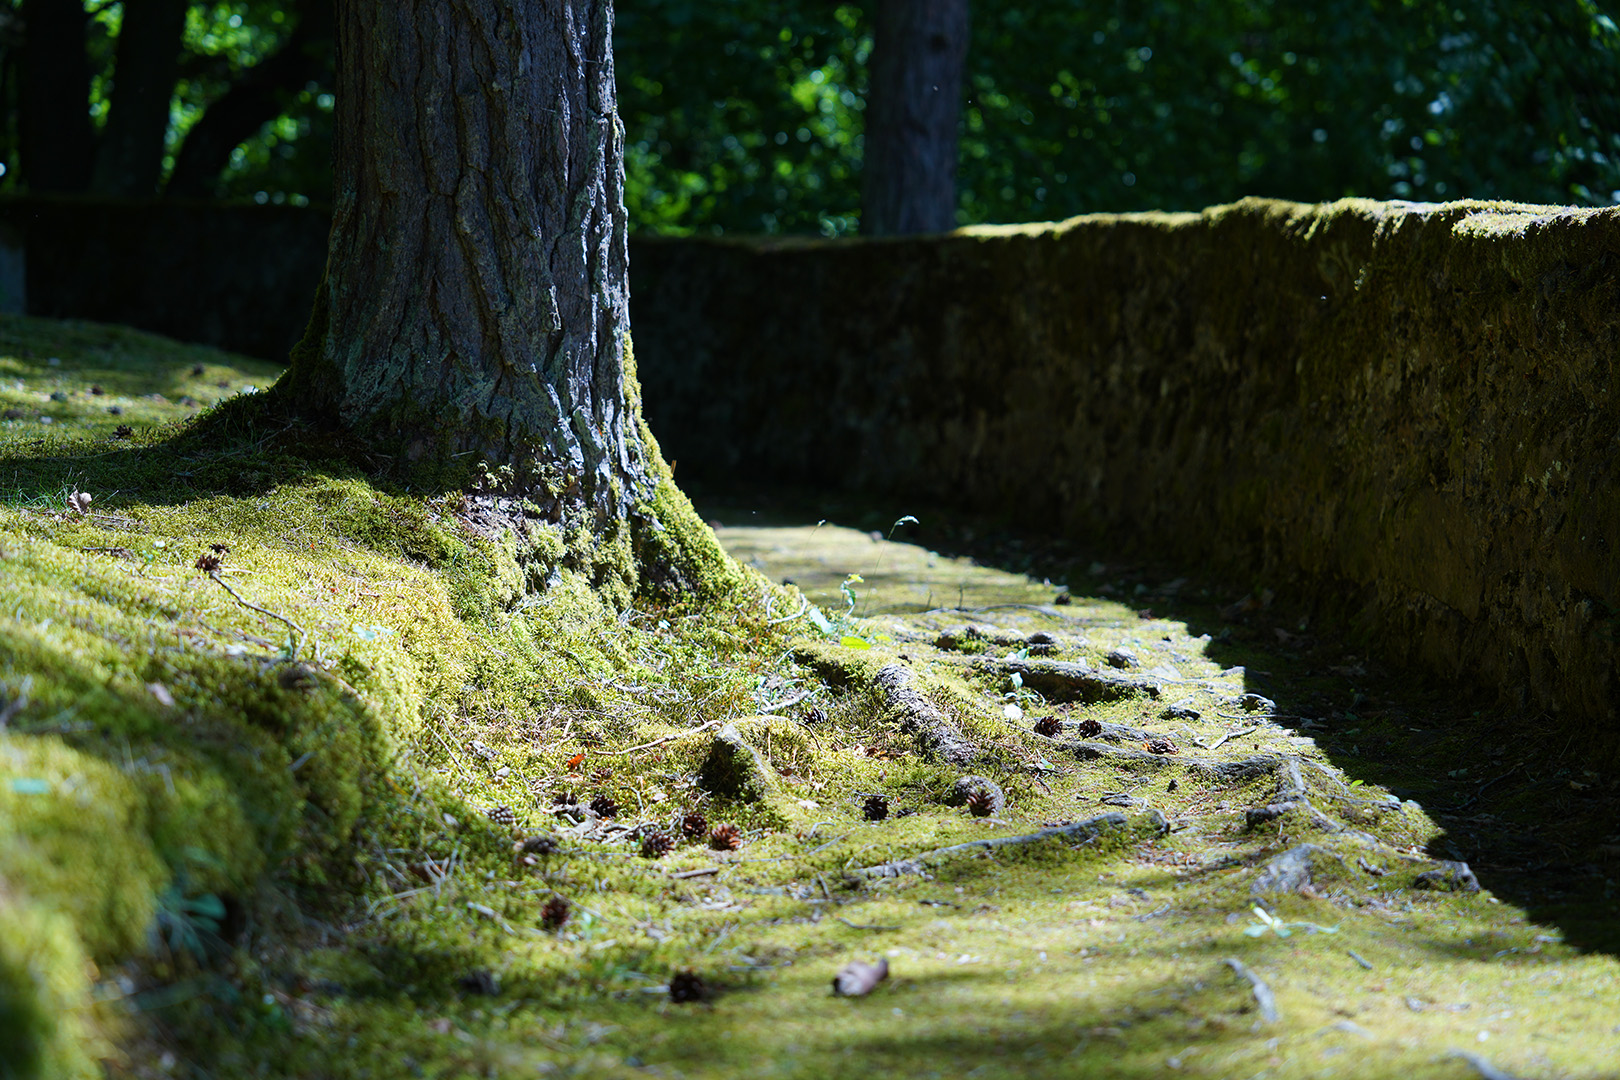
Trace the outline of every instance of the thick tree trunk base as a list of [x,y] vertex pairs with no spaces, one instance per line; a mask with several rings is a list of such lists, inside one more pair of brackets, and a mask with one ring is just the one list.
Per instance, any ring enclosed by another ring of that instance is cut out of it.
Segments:
[[534,594],[553,586],[564,571],[581,574],[614,608],[622,610],[640,597],[665,603],[714,601],[746,585],[752,576],[726,554],[714,534],[676,484],[655,439],[640,416],[640,392],[628,343],[625,351],[627,395],[635,413],[645,471],[643,490],[622,517],[603,514],[583,488],[557,490],[531,478],[527,482],[477,459],[413,452],[432,432],[355,430],[336,413],[330,367],[320,362],[327,331],[327,290],[323,281],[305,335],[293,351],[289,369],[268,393],[260,397],[261,414],[281,425],[294,421],[336,440],[331,446],[374,478],[432,497],[459,494],[450,511],[478,534],[513,553],[525,593]]

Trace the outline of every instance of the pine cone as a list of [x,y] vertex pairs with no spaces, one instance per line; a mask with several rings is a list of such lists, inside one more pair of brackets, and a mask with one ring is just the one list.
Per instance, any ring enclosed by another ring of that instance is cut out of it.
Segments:
[[492,808],[487,812],[489,820],[494,824],[505,827],[511,827],[517,823],[518,817],[514,809],[503,804]]
[[[999,785],[988,777],[977,775],[967,775],[959,778],[952,786],[946,800],[948,805],[967,807],[974,816],[991,816],[1000,813],[1005,806],[1005,795]],[[976,795],[981,797],[976,808],[972,800]]]
[[195,568],[207,573],[212,573],[218,571],[223,563],[218,555],[206,553],[199,556],[194,564]]
[[1062,733],[1062,722],[1055,716],[1046,716],[1036,721],[1033,729],[1036,734],[1048,737],[1055,737]]
[[115,439],[129,439],[133,437],[133,431],[131,427],[127,425],[119,425],[115,428],[114,435]]
[[1146,748],[1150,753],[1164,755],[1178,753],[1178,749],[1172,741],[1166,738],[1156,738],[1146,741]]
[[608,795],[602,794],[594,797],[588,805],[598,818],[605,819],[615,817],[618,813],[619,807],[616,801]]
[[1080,722],[1076,729],[1078,735],[1084,738],[1093,738],[1101,734],[1102,730],[1102,726],[1100,722],[1094,719],[1089,718]]
[[688,969],[673,974],[669,982],[669,993],[672,1002],[681,1003],[700,1001],[708,996],[709,991],[701,977]]
[[986,790],[980,789],[969,793],[965,801],[965,806],[971,815],[977,817],[987,817],[993,814],[997,808],[994,794]]
[[516,842],[513,849],[515,853],[524,854],[547,855],[553,854],[560,849],[559,841],[552,835],[542,833],[529,836]]
[[641,840],[640,852],[643,858],[654,859],[661,858],[670,852],[675,845],[673,839],[666,833],[655,831],[644,834]]
[[867,797],[863,803],[863,815],[867,821],[880,821],[886,819],[889,813],[889,800],[885,795],[875,794]]
[[560,929],[567,921],[571,912],[571,906],[565,898],[558,896],[552,898],[543,906],[540,917],[541,926],[548,931],[554,931]]
[[741,840],[740,831],[735,825],[723,823],[714,827],[709,836],[709,844],[711,848],[722,851],[729,850],[735,850],[741,846]]
[[559,807],[573,806],[578,804],[578,798],[574,793],[567,791],[556,792],[553,798],[553,805]]
[[826,713],[818,707],[812,706],[806,710],[803,716],[803,722],[809,725],[817,725],[824,724],[827,719]]
[[680,823],[680,831],[687,839],[698,840],[708,832],[708,824],[704,815],[699,811],[692,811],[683,816]]

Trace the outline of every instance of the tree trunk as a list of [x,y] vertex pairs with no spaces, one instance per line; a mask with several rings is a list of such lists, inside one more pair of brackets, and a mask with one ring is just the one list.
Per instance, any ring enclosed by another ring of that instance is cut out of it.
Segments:
[[156,195],[161,174],[172,99],[177,79],[188,0],[125,0],[118,38],[110,109],[97,156],[92,188],[98,193],[118,197],[144,198]]
[[[474,507],[483,524],[529,534],[540,524],[565,537],[592,536],[560,560],[633,589],[651,559],[676,583],[725,562],[712,540],[683,529],[697,520],[672,483],[643,424],[628,352],[628,283],[622,152],[611,52],[612,0],[338,0],[333,213],[328,265],[310,326],[277,393],[300,413],[359,436],[424,482],[450,483],[483,464],[485,501]],[[668,516],[692,518],[671,531]]]
[[955,183],[962,76],[970,35],[968,0],[878,0],[876,12],[864,141],[862,233],[875,236],[949,231],[955,227],[956,194]]
[[31,193],[83,191],[89,183],[94,157],[94,142],[88,110],[90,78],[86,44],[86,15],[81,0],[26,0],[22,9],[25,38],[22,52],[19,130],[20,172]]
[[164,195],[173,198],[211,198],[233,150],[283,111],[288,98],[311,82],[325,83],[329,79],[333,32],[332,0],[305,0],[297,5],[298,23],[286,43],[275,53],[242,73],[223,96],[208,106],[201,119],[189,131],[179,151]]

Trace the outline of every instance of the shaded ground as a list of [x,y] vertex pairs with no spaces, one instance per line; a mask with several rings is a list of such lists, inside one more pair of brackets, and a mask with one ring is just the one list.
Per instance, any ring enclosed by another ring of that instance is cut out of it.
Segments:
[[[866,567],[856,613],[937,626],[970,621],[1035,629],[1041,625],[1108,626],[1102,638],[1140,651],[1148,667],[1166,659],[1189,674],[1182,660],[1190,654],[1235,678],[1229,685],[1273,699],[1279,725],[1312,740],[1348,781],[1379,785],[1401,798],[1416,800],[1443,830],[1427,848],[1438,857],[1468,861],[1488,889],[1558,927],[1572,944],[1614,954],[1620,947],[1620,778],[1593,770],[1576,735],[1553,735],[1554,717],[1504,710],[1489,693],[1428,685],[1371,658],[1373,643],[1317,634],[1307,613],[1280,604],[1261,583],[1248,592],[1119,552],[1083,550],[1063,540],[1022,534],[1002,523],[937,509],[896,528],[895,514],[843,496],[757,491],[727,496],[716,491],[705,502],[714,521],[733,523],[720,533],[730,550],[763,572],[796,582],[825,605],[841,605],[844,566]],[[1073,583],[1073,593],[1109,603],[1100,617],[1092,604],[1055,608],[1049,601]],[[855,524],[859,537],[815,528],[824,515]]]
[[[217,385],[260,378],[234,357],[178,355],[158,338],[27,320],[4,324],[9,398],[35,411],[0,428],[8,492],[0,527],[11,606],[0,612],[0,696],[32,677],[32,696],[0,735],[0,890],[92,924],[70,892],[101,890],[112,855],[50,845],[75,827],[86,775],[139,784],[141,805],[162,810],[176,779],[271,775],[217,803],[170,816],[155,855],[184,867],[188,842],[228,862],[219,824],[292,811],[256,887],[227,898],[225,880],[171,884],[146,941],[93,949],[96,1006],[114,1075],[358,1077],[435,1076],[1265,1076],[1464,1077],[1493,1066],[1523,1077],[1612,1077],[1619,1054],[1613,778],[1587,774],[1574,747],[1472,703],[1404,684],[1258,592],[1247,602],[1171,570],[1125,564],[908,507],[870,519],[861,507],[817,505],[807,514],[713,500],[721,538],[739,559],[803,592],[760,587],[719,610],[599,610],[565,584],[505,607],[488,600],[453,500],[423,506],[255,442],[251,491],[193,490],[243,466],[243,446],[168,467],[186,483],[158,487],[168,434],[142,429],[113,440],[99,363],[115,353],[157,422],[190,411],[144,395],[185,390],[196,362]],[[764,764],[758,800],[723,794],[702,769],[727,721]],[[286,626],[239,604],[192,564],[212,541],[229,547],[222,580],[308,632],[302,668],[288,668]],[[891,974],[869,997],[832,997],[828,986],[846,962],[882,958]],[[980,818],[950,797],[965,773],[993,780],[1005,801]],[[78,852],[65,887],[30,858],[36,850]],[[358,818],[339,835],[325,815],[351,788]],[[389,751],[345,749],[342,734],[376,728]],[[98,479],[90,515],[65,500],[88,475]],[[941,850],[1037,833],[1067,827],[1024,846]],[[717,851],[708,830],[735,825],[739,846]],[[38,424],[57,391],[78,411]],[[117,483],[126,456],[145,487]]]

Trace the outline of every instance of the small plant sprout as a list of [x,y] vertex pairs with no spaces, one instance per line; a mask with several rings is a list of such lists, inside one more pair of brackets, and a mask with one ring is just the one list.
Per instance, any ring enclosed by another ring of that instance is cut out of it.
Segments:
[[850,573],[839,587],[847,602],[845,617],[852,616],[857,602],[857,595],[852,586],[856,584],[864,584],[865,579],[857,573]]
[[1337,927],[1326,927],[1307,922],[1288,923],[1278,919],[1263,908],[1257,905],[1251,909],[1259,921],[1259,925],[1252,925],[1244,929],[1245,935],[1258,938],[1269,932],[1280,938],[1288,938],[1294,930],[1302,930],[1308,933],[1322,933],[1331,934],[1339,932]]
[[[920,524],[919,519],[909,514],[901,517],[894,522],[888,532],[887,539],[892,542],[894,534],[903,524]],[[881,566],[883,555],[881,547],[873,569],[874,574]]]

